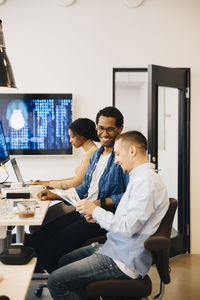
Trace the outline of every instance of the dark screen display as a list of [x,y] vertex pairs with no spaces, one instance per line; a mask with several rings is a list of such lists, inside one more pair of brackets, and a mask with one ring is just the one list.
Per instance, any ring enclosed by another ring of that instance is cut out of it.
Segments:
[[0,163],[4,163],[9,160],[9,156],[6,145],[6,141],[5,139],[3,130],[1,122],[0,123]]
[[8,150],[10,154],[72,154],[72,147],[69,141],[68,131],[68,127],[72,120],[72,94],[0,94],[0,117],[4,130]]

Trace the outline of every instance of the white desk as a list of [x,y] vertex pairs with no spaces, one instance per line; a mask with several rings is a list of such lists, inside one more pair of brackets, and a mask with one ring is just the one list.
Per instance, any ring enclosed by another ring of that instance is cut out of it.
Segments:
[[11,215],[13,216],[5,217],[0,217],[0,241],[6,237],[7,231],[7,226],[17,226],[17,232],[18,240],[15,242],[23,242],[24,228],[25,225],[41,225],[43,221],[49,206],[50,202],[51,201],[43,201],[37,200],[38,203],[40,207],[40,209],[36,208],[35,216],[32,218],[21,218],[16,214]]
[[[17,215],[19,214],[13,214],[12,216],[6,217],[0,217],[0,226],[10,226],[14,225],[18,226],[33,225],[41,225],[43,221],[46,214],[47,210],[49,206],[50,201],[41,201],[37,199],[37,201],[40,207],[40,210],[38,207],[36,210],[35,216],[31,218],[21,218]],[[14,200],[12,201],[18,201],[18,199]],[[32,200],[34,200],[35,199],[30,199],[30,201]],[[29,200],[27,200],[25,201],[29,201]]]
[[28,264],[24,265],[8,265],[2,264],[0,261],[0,272],[3,276],[3,278],[0,282],[0,295],[4,295],[8,296],[11,300],[25,300],[30,283],[37,260],[36,258],[32,258],[30,262]]

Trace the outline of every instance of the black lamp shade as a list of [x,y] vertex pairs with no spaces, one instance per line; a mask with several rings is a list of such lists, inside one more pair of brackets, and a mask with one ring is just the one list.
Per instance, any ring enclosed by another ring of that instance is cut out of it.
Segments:
[[0,86],[3,87],[16,88],[16,85],[13,73],[12,68],[11,66],[4,47],[4,49],[2,49],[0,47]]
[[2,28],[2,22],[0,19],[0,87],[3,87],[16,88],[16,85],[13,73],[12,68],[7,55],[6,52]]

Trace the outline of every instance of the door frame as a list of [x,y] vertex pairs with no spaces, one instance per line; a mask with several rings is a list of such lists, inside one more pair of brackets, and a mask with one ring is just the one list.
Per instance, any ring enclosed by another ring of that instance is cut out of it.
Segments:
[[[178,141],[179,145],[184,141],[186,145],[186,148],[179,160],[185,159],[185,166],[181,173],[182,179],[180,177],[180,170],[178,176],[178,186],[180,186],[180,179],[185,185],[185,197],[189,200],[185,201],[184,208],[180,210],[181,217],[178,217],[178,228],[183,227],[184,243],[181,247],[185,250],[181,252],[183,253],[187,251],[190,252],[190,68],[178,68],[173,68],[174,72],[174,76],[176,77],[176,69],[177,69],[177,72],[181,70],[186,71],[186,87],[182,93],[179,93],[179,109],[180,107],[179,116],[179,126],[183,126],[185,128],[184,132],[186,133],[180,136]],[[148,84],[149,84],[151,77],[151,72],[148,72],[149,66],[146,68],[113,68],[112,80],[113,96],[113,106],[117,105],[115,99],[116,95],[115,93],[116,87],[116,72],[146,72],[148,75]],[[178,244],[182,243],[181,242],[181,238],[177,237],[171,239],[172,243],[171,256],[179,254],[175,249],[179,248]],[[163,74],[160,79],[159,83],[164,85],[165,75]],[[174,78],[173,75],[170,79],[170,87],[173,87],[173,82]],[[154,141],[149,141],[149,153],[152,149],[152,142]],[[149,139],[149,116],[150,112],[148,112],[148,141]],[[185,125],[184,119],[180,117],[184,114],[187,121]],[[156,137],[157,132],[156,128],[152,128]],[[154,111],[154,118],[158,114],[157,110]],[[148,85],[148,100],[149,102],[149,92],[150,88]],[[153,152],[157,153],[157,147]],[[155,101],[153,105],[157,105]],[[182,106],[183,102],[187,104],[183,105]],[[183,98],[187,101],[184,102]],[[181,82],[180,85],[181,88]],[[153,98],[156,99],[156,97]]]
[[[148,130],[149,152],[151,153],[151,161],[156,164],[156,169],[158,169],[157,161],[158,153],[158,86],[177,88],[179,92],[179,96],[178,103],[179,103],[178,126],[179,135],[178,142],[178,186],[178,199],[184,199],[179,202],[178,211],[178,229],[179,235],[171,239],[171,257],[181,253],[190,252],[190,68],[169,68],[161,66],[149,65],[148,68]],[[152,160],[155,156],[156,161]]]
[[148,70],[147,68],[113,68],[112,77],[112,93],[113,91],[112,100],[112,104],[115,108],[115,96],[116,96],[115,92],[116,84],[115,85],[116,79],[116,72],[146,72],[147,74]]

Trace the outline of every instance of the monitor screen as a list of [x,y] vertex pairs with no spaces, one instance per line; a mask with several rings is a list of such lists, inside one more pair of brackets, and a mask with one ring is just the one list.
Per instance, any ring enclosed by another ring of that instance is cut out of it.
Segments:
[[11,155],[20,155],[24,154],[28,155],[39,154],[47,155],[54,154],[72,154],[72,147],[69,141],[68,131],[68,127],[72,120],[72,94],[0,94],[0,117],[4,130],[8,150]]
[[3,129],[2,124],[0,121],[0,163],[4,163],[8,161],[9,160],[9,156],[6,144],[6,142]]

